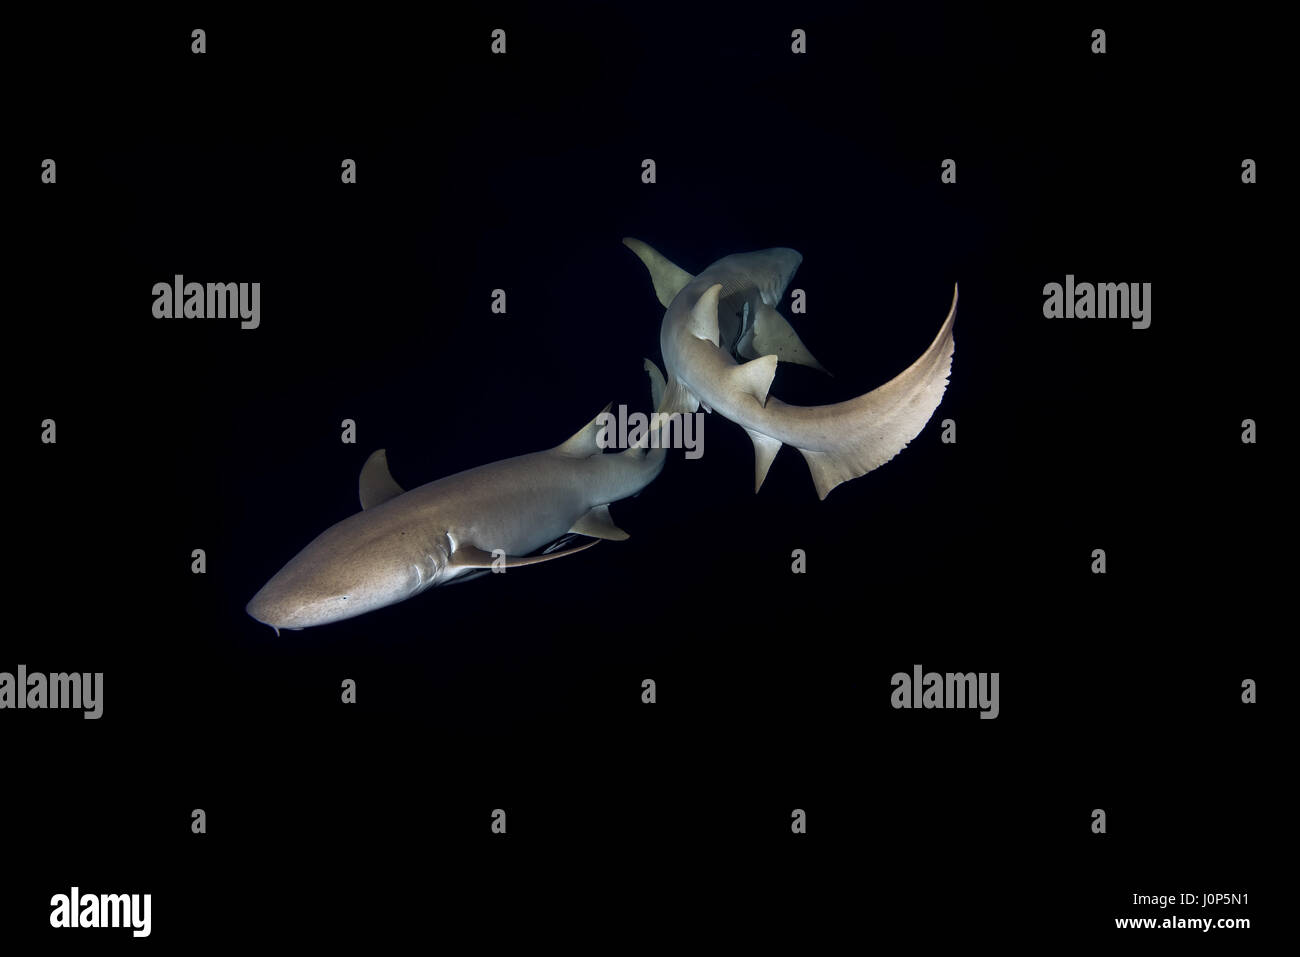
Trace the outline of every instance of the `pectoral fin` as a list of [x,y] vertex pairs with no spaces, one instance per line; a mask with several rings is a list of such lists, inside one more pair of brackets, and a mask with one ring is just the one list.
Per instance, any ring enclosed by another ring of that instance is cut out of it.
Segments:
[[623,243],[635,253],[649,270],[657,297],[662,305],[667,308],[675,297],[692,279],[691,275],[665,258],[657,251],[642,241],[631,238],[624,238]]
[[512,568],[535,564],[577,553],[598,544],[598,538],[564,549],[539,555],[519,557],[513,556],[495,557],[490,553],[473,546],[463,545],[455,549],[448,563],[448,568],[492,568],[497,567]]
[[742,338],[737,350],[742,357],[754,359],[764,355],[775,355],[779,361],[803,365],[823,372],[827,371],[802,342],[791,325],[777,309],[760,302],[756,305],[752,333]]
[[599,539],[620,541],[629,538],[629,534],[617,526],[613,521],[608,505],[601,505],[592,509],[579,519],[569,531]]

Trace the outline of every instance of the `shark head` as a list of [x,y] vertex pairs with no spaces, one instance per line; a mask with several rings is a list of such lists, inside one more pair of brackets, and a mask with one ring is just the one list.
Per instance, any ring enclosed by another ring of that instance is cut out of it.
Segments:
[[362,512],[333,526],[308,545],[256,593],[245,608],[250,616],[276,629],[296,630],[347,619],[404,600],[436,583],[447,566],[447,549],[436,545],[431,549],[390,536],[374,534],[367,519],[371,512]]

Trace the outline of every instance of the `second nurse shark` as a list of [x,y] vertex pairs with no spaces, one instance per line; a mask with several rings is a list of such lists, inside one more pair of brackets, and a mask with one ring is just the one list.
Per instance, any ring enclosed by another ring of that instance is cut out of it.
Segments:
[[[330,527],[299,552],[247,603],[248,614],[280,632],[336,622],[403,601],[433,586],[482,574],[488,569],[536,564],[582,551],[603,539],[622,540],[629,536],[612,522],[608,504],[638,493],[663,470],[666,443],[649,436],[622,452],[603,452],[604,411],[574,436],[553,448],[484,465],[405,491],[391,478],[383,449],[368,458],[360,479],[361,511]],[[727,256],[693,277],[639,240],[624,240],[648,268],[659,300],[666,307],[660,339],[669,379],[646,359],[658,420],[703,407],[741,425],[754,441],[756,492],[782,443],[793,445],[805,456],[821,499],[835,486],[886,463],[920,433],[943,397],[951,365],[956,298],[935,339],[915,362],[895,378],[856,399],[824,406],[791,406],[768,394],[778,360],[821,368],[776,307],[803,257],[793,249],[777,248]]]

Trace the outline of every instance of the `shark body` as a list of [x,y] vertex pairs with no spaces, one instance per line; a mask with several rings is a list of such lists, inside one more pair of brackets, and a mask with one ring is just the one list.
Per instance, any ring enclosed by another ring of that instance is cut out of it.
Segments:
[[623,239],[649,269],[658,298],[666,310],[661,326],[660,342],[668,377],[659,412],[694,412],[701,406],[744,427],[755,448],[755,492],[759,489],[781,445],[795,446],[806,460],[821,500],[838,484],[862,475],[890,460],[919,434],[941,401],[948,380],[954,348],[953,331],[957,300],[956,286],[950,312],[932,343],[914,363],[889,382],[856,398],[823,406],[791,406],[768,394],[779,360],[822,369],[776,307],[802,258],[795,249],[777,248],[725,256],[694,277],[639,240]]
[[[364,466],[359,480],[362,511],[330,527],[292,558],[246,605],[250,616],[277,629],[299,629],[342,620],[410,598],[431,587],[483,573],[485,569],[532,564],[579,552],[603,539],[622,540],[629,536],[612,521],[607,504],[637,493],[658,475],[664,465],[664,450],[639,447],[604,454],[598,443],[600,416],[558,447],[482,465],[404,492],[390,476],[384,449],[373,453]],[[663,381],[657,369],[647,362],[658,403]],[[568,533],[592,537],[592,541],[570,545]],[[548,543],[555,544],[544,554],[528,555]]]

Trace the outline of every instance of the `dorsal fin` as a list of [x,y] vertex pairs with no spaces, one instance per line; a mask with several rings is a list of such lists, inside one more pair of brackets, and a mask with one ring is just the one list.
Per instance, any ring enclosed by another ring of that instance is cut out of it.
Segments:
[[586,458],[603,451],[598,441],[598,437],[603,428],[602,419],[612,408],[612,401],[586,425],[567,440],[554,448],[558,453],[577,458]]
[[720,336],[718,315],[719,297],[723,287],[723,283],[715,283],[702,294],[692,308],[688,326],[692,334],[701,339],[712,342],[715,346],[719,346]]
[[359,492],[360,502],[363,510],[376,506],[405,492],[394,480],[390,474],[386,458],[386,450],[380,449],[372,453],[364,465],[359,478]]

